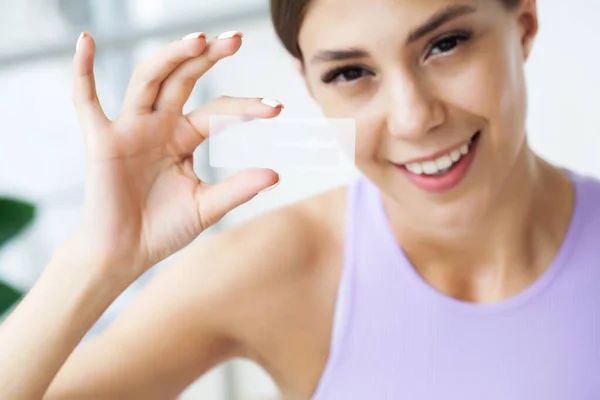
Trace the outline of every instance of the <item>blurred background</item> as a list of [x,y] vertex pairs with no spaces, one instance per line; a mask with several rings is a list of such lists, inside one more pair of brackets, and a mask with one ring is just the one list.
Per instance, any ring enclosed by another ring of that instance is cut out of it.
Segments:
[[[277,40],[269,20],[268,0],[0,0],[0,196],[20,198],[34,204],[37,210],[33,224],[19,237],[0,250],[0,278],[23,291],[31,286],[59,243],[73,233],[80,217],[84,180],[84,159],[83,144],[71,101],[71,59],[79,32],[89,30],[99,43],[96,70],[100,98],[109,118],[117,115],[131,71],[135,65],[165,43],[195,31],[204,31],[211,37],[230,30],[243,31],[244,44],[238,54],[221,62],[199,82],[187,106],[190,110],[221,95],[274,98],[285,102],[287,117],[320,117],[320,110],[309,97],[289,58]],[[530,95],[529,137],[533,147],[549,160],[582,173],[600,176],[600,54],[595,47],[600,30],[596,20],[600,14],[600,0],[546,0],[540,3],[541,31],[527,70]],[[277,398],[277,391],[271,380],[260,368],[245,360],[234,360],[216,368],[189,388],[180,399],[252,400]],[[239,223],[258,214],[344,183],[355,177],[354,173],[312,175],[284,174],[279,187],[235,211],[205,235]],[[92,337],[106,327],[164,263],[140,279],[113,304],[85,339]],[[209,181],[221,180],[225,172],[209,168],[205,148],[199,148],[196,169],[200,177]]]

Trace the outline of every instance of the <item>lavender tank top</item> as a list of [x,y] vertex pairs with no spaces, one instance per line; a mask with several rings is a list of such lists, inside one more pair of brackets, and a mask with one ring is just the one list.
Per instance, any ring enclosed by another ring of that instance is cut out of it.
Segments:
[[600,400],[600,181],[569,172],[576,191],[576,204],[566,237],[552,264],[535,283],[517,295],[499,303],[483,305],[452,299],[428,285],[413,268],[395,239],[385,213],[379,189],[363,177],[348,189],[346,253],[337,301],[329,359],[312,400]]

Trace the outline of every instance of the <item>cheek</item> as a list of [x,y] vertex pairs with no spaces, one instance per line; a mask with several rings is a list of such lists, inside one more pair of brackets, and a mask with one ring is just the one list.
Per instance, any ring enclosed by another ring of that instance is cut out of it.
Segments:
[[387,158],[386,149],[391,148],[391,144],[388,142],[392,139],[387,134],[387,119],[385,113],[374,98],[369,102],[365,103],[359,108],[355,110],[356,132],[356,148],[355,155],[358,168],[369,168],[374,166],[373,161],[377,163],[386,162]]
[[496,57],[491,57],[487,67],[490,71],[489,82],[489,93],[496,100],[489,104],[488,111],[493,123],[505,137],[519,137],[523,135],[526,110],[526,92],[524,74],[524,63],[521,52],[521,48],[513,42],[507,41],[500,44],[500,50],[494,53]]
[[379,151],[386,146],[383,142],[383,133],[385,130],[381,123],[382,119],[375,115],[363,115],[356,118],[356,139],[355,143],[356,147],[355,154],[357,164],[359,167],[370,162],[374,159],[383,158]]
[[518,57],[518,51],[511,47],[511,43],[497,43],[489,46],[492,50],[480,50],[480,54],[473,54],[470,59],[453,73],[451,78],[444,76],[444,82],[439,84],[444,86],[444,101],[462,112],[476,117],[484,122],[490,130],[494,142],[514,141],[514,138],[522,134],[525,115],[525,89],[522,60]]
[[364,99],[352,101],[337,95],[322,93],[315,98],[321,106],[322,111],[325,117],[330,118],[349,118],[355,120],[355,159],[358,166],[371,162],[374,158],[378,158],[380,150],[383,144],[383,134],[385,131],[385,117],[377,106],[374,101],[365,102]]
[[450,76],[443,75],[442,82],[434,84],[442,89],[443,93],[440,97],[445,104],[457,109],[462,113],[474,116],[492,123],[498,116],[504,96],[503,92],[505,89],[501,83],[505,79],[500,75],[504,74],[503,68],[495,64],[492,58],[481,57],[473,60]]

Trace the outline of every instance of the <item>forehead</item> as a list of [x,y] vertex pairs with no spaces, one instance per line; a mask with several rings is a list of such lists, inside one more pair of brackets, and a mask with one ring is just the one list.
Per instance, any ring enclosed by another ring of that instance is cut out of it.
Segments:
[[483,3],[488,3],[493,0],[312,0],[300,30],[298,41],[304,55],[307,56],[318,49],[346,47],[350,45],[354,47],[371,47],[379,45],[384,45],[391,40],[404,40],[411,31],[437,12],[451,6],[468,5],[480,9]]

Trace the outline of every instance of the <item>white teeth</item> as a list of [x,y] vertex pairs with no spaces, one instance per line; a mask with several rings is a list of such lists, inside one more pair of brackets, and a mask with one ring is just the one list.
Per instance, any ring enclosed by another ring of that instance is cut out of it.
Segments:
[[423,174],[423,169],[421,165],[417,163],[413,164],[407,165],[407,169],[411,172],[415,174],[419,175]]
[[469,152],[470,146],[471,143],[462,145],[459,149],[451,151],[450,153],[439,158],[434,161],[430,161],[418,163],[405,164],[408,171],[418,175],[424,174],[429,175],[442,175],[448,172],[452,166],[456,163],[465,155]]
[[438,170],[436,163],[432,161],[428,161],[421,164],[423,169],[423,172],[426,174],[435,174],[439,171]]
[[452,161],[453,162],[454,162],[458,161],[461,157],[462,154],[461,153],[459,150],[454,150],[456,151],[452,151],[450,156]]
[[439,170],[443,170],[447,169],[451,167],[453,163],[450,156],[444,156],[436,160],[436,165],[438,169]]

